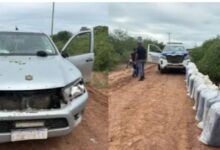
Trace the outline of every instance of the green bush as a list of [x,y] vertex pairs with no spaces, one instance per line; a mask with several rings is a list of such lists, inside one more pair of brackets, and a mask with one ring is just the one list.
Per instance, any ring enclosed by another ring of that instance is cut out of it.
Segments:
[[98,26],[94,28],[94,43],[95,55],[96,59],[95,60],[94,69],[98,71],[107,71],[111,67],[110,56],[112,50],[112,46],[110,42],[109,41],[108,31],[108,27],[104,26]]
[[58,49],[61,50],[64,45],[72,35],[72,33],[68,31],[61,31],[56,34],[52,36],[52,39],[55,43]]
[[217,37],[206,41],[201,45],[203,46],[197,47],[195,48],[190,50],[190,55],[193,62],[195,62],[200,72],[204,73],[202,74],[208,74],[211,79],[211,80],[217,84],[219,84],[220,82],[220,44],[220,38],[218,35]]
[[[123,63],[127,63],[130,56],[131,52],[133,52],[133,49],[136,48],[137,44],[137,39],[134,37],[128,35],[127,32],[119,29],[115,29],[110,35],[110,41],[113,47],[113,52],[111,55],[115,57],[114,66]],[[158,45],[161,49],[164,47],[164,44],[154,40],[148,39],[143,39],[143,46],[147,49],[148,44],[154,44]],[[153,51],[156,51],[154,48]]]

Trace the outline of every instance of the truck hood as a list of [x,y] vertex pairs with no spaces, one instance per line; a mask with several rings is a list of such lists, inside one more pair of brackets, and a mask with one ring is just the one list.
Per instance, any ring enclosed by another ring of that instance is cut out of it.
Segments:
[[0,56],[0,90],[33,90],[46,89],[62,87],[72,82],[81,77],[80,71],[73,65],[68,61],[59,55],[55,56],[42,57],[34,56]]
[[174,51],[170,50],[168,51],[164,51],[163,50],[162,55],[167,56],[175,56],[179,55],[184,56],[188,55],[188,52],[186,51]]

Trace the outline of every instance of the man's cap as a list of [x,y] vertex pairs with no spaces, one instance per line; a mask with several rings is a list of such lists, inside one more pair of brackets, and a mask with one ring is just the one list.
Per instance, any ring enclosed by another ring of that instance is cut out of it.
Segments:
[[139,44],[143,43],[142,37],[138,36],[140,37],[137,37],[137,43]]

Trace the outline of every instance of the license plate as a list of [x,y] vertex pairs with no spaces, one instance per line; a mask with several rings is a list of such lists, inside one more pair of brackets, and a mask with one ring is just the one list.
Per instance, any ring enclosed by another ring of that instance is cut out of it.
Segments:
[[28,140],[43,139],[47,139],[48,135],[48,130],[45,128],[31,128],[27,129],[21,129],[13,130],[11,133],[11,141],[19,141]]

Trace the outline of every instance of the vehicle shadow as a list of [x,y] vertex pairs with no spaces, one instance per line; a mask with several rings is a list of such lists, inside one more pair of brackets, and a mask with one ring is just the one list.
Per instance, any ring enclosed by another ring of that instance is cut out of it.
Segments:
[[168,74],[173,75],[185,75],[185,70],[175,69],[168,69],[162,74],[165,74],[170,75]]

